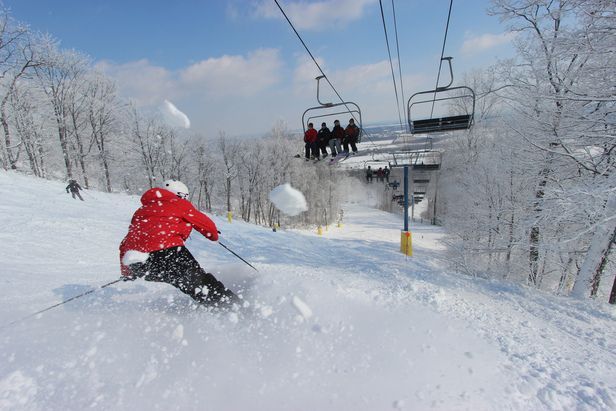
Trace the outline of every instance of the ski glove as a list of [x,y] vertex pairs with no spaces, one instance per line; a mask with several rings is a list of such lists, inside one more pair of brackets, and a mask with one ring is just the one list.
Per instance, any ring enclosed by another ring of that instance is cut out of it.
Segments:
[[128,268],[129,273],[127,274],[123,274],[123,280],[126,281],[133,281],[146,275],[148,271],[146,270],[141,269],[144,264],[142,263],[134,263],[136,264],[131,264]]

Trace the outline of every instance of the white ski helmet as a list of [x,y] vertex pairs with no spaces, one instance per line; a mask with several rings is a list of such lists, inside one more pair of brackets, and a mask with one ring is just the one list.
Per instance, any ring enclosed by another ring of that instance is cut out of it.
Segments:
[[175,180],[167,180],[163,182],[163,188],[176,194],[179,198],[187,199],[189,195],[189,191],[186,185],[179,181]]

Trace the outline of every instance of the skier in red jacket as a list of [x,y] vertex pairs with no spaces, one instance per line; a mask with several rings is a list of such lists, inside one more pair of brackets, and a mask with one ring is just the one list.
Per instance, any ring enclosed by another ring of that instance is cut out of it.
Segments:
[[218,241],[218,232],[215,223],[204,214],[199,211],[186,199],[189,193],[187,187],[179,181],[168,180],[163,183],[163,188],[153,188],[145,192],[141,198],[142,205],[134,214],[127,234],[120,245],[121,274],[130,280],[142,277],[147,281],[165,282],[174,286],[201,303],[218,307],[230,306],[234,303],[239,303],[239,298],[212,275],[205,272],[184,245],[193,228],[212,241]]

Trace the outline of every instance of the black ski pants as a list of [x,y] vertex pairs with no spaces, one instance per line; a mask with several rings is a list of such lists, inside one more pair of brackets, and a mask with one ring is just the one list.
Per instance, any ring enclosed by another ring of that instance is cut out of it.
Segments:
[[307,142],[305,144],[305,158],[307,159],[314,158],[320,158],[319,144],[320,143],[316,142],[311,143]]
[[358,151],[356,144],[356,137],[349,137],[347,136],[343,142],[344,151],[349,152],[349,145],[354,153]]
[[146,262],[130,265],[131,272],[137,277],[144,276],[145,281],[164,282],[172,285],[198,302],[208,305],[222,307],[229,306],[234,303],[239,303],[239,299],[233,292],[229,290],[211,274],[204,271],[190,252],[185,247],[181,246],[151,252]]
[[325,157],[328,155],[326,148],[328,144],[326,140],[319,140],[318,143],[321,154]]

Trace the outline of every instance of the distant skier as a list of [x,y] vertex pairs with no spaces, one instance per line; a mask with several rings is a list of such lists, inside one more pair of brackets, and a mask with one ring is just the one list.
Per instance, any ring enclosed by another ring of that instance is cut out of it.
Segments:
[[71,179],[68,184],[66,188],[66,192],[69,193],[69,189],[73,199],[77,198],[75,197],[77,196],[81,201],[85,201],[84,200],[81,195],[80,196],[79,190],[83,190],[81,186],[78,184],[76,180]]
[[200,303],[216,307],[227,308],[239,302],[239,298],[212,275],[204,271],[196,260],[183,244],[194,228],[211,241],[218,241],[218,232],[215,223],[208,217],[196,209],[187,199],[189,192],[187,187],[179,181],[168,180],[163,183],[163,188],[152,188],[145,192],[141,198],[142,205],[133,215],[128,233],[120,244],[121,273],[129,279],[143,277],[147,281],[164,282],[174,286]]
[[371,166],[368,166],[366,172],[366,179],[368,183],[371,183],[373,179],[373,169],[372,171]]

